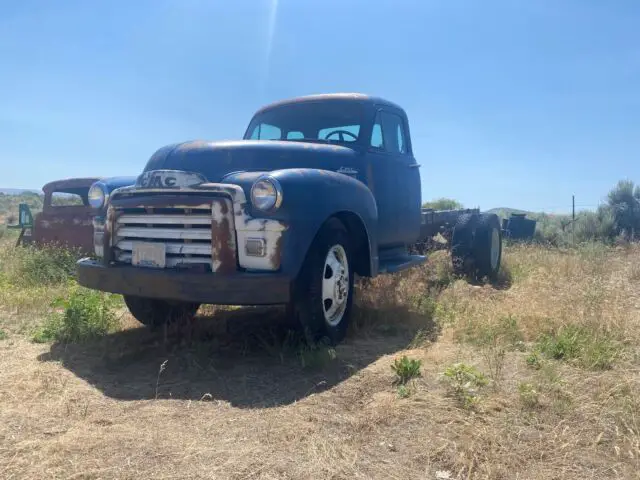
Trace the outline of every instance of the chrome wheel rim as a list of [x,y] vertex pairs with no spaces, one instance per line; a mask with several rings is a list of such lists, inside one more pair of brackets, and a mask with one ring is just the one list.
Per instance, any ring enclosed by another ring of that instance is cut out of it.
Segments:
[[491,246],[491,267],[494,271],[498,268],[498,264],[500,251],[500,238],[498,229],[494,228],[492,229]]
[[346,253],[343,247],[339,244],[331,247],[328,252],[324,263],[322,283],[322,305],[325,322],[331,326],[334,327],[340,323],[345,313],[349,294],[349,267]]

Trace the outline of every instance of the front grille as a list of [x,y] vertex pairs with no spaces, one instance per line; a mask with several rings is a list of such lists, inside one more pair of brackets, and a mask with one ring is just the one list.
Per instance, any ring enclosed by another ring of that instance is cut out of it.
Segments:
[[166,250],[166,268],[192,267],[200,264],[212,270],[212,209],[211,204],[204,204],[194,208],[182,206],[175,206],[123,208],[116,208],[113,242],[114,259],[118,262],[131,264],[133,247],[136,242],[155,242],[164,243]]

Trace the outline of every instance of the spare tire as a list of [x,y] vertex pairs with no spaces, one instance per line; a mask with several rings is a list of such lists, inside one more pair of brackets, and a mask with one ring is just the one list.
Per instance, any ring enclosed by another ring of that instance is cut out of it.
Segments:
[[479,279],[487,277],[492,280],[496,279],[500,268],[502,252],[502,233],[500,221],[497,215],[493,214],[479,214],[478,221],[473,243],[473,254],[475,274]]

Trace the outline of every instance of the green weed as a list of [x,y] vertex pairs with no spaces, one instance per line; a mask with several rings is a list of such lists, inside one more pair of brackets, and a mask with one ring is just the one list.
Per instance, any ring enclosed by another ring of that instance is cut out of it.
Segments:
[[546,357],[558,360],[572,361],[587,369],[600,370],[611,368],[620,353],[621,346],[605,333],[598,332],[583,326],[570,325],[561,327],[555,332],[542,335],[538,341],[538,348]]
[[399,385],[397,389],[397,391],[399,398],[407,398],[410,396],[410,392],[409,388],[405,385]]
[[537,370],[541,368],[541,360],[539,355],[538,352],[534,351],[527,355],[525,359],[525,360],[527,364],[529,367]]
[[411,359],[404,355],[402,358],[396,358],[391,366],[391,368],[395,373],[397,377],[396,382],[402,385],[406,385],[407,382],[421,375],[420,371],[422,363],[420,359]]
[[8,334],[2,329],[0,329],[0,340],[6,340],[8,338]]
[[61,284],[74,277],[77,260],[81,257],[80,251],[53,246],[39,247],[27,246],[2,250],[0,261],[2,274],[14,284],[21,287]]
[[66,298],[59,298],[53,303],[54,308],[62,309],[62,311],[55,311],[49,315],[46,321],[34,334],[33,340],[40,343],[54,341],[64,343],[84,341],[102,336],[115,330],[118,326],[118,322],[113,310],[114,301],[111,295],[79,287],[74,287]]
[[534,385],[530,383],[523,382],[518,384],[518,390],[521,402],[525,408],[532,409],[538,407],[540,403],[539,398],[539,394],[537,390]]
[[479,398],[478,393],[479,389],[487,385],[488,381],[483,373],[472,366],[464,363],[457,363],[448,367],[443,373],[444,378],[446,379],[451,389],[454,396],[464,408],[470,408],[477,404]]

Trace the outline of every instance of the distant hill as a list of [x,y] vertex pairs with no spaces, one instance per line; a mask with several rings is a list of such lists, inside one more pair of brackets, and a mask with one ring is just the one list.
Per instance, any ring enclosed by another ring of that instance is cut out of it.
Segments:
[[[11,189],[0,189],[0,225],[6,222],[13,223],[16,221],[20,203],[27,203],[34,214],[42,210],[43,200],[43,196],[41,192],[27,190]],[[10,191],[18,191],[21,193],[6,193],[7,190]]]
[[42,193],[41,191],[29,189],[4,188],[0,188],[0,193],[7,195],[19,195],[25,193],[35,193],[39,194]]

